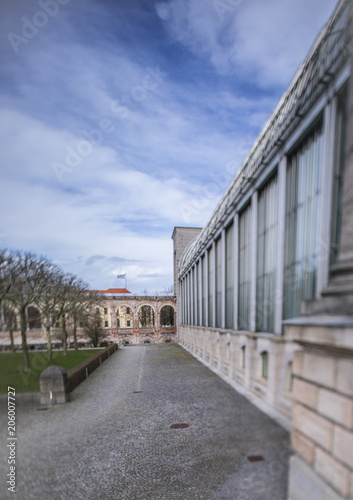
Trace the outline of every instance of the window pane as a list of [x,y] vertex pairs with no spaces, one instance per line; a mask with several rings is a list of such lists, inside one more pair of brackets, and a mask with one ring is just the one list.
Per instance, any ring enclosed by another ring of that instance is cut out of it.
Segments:
[[332,243],[331,264],[337,261],[339,251],[341,224],[342,198],[345,152],[346,138],[347,120],[348,94],[347,87],[345,87],[338,96],[337,101],[336,129],[335,146],[335,164],[333,202],[333,212],[337,216],[333,218],[332,231]]
[[239,215],[239,259],[238,302],[238,328],[244,330],[250,330],[250,320],[251,276],[251,204]]
[[211,327],[213,326],[213,312],[214,290],[214,254],[213,247],[209,247],[211,248],[208,251],[208,326]]
[[275,292],[276,280],[277,250],[277,223],[278,219],[277,190],[277,175],[271,179],[271,180],[258,194],[258,213],[257,236],[257,272],[256,295],[256,329],[270,332],[274,330]]
[[322,125],[320,125],[303,141],[289,159],[287,170],[286,201],[285,267],[284,272],[284,305],[283,315],[284,319],[300,316],[300,301],[314,298],[316,294],[317,259],[318,253],[319,206],[321,198],[322,139]]
[[207,274],[206,263],[206,259],[204,255],[201,260],[202,272],[202,326],[206,326],[207,321],[206,312],[206,296],[207,292],[206,287]]
[[234,228],[233,224],[227,228],[226,233],[226,290],[225,294],[226,322],[226,328],[234,328]]
[[222,327],[222,241],[220,237],[216,242],[216,300],[216,327]]
[[202,320],[201,316],[202,308],[202,298],[200,297],[201,279],[201,261],[198,261],[196,265],[196,273],[197,279],[196,284],[197,304],[197,319],[196,323],[197,325],[201,325]]

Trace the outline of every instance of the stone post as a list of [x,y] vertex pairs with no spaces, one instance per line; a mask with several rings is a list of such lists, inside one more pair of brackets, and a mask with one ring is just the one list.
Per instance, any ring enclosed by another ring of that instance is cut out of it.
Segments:
[[64,368],[57,366],[50,366],[41,373],[40,380],[40,400],[42,405],[65,404],[69,400],[68,381],[68,376],[66,371]]

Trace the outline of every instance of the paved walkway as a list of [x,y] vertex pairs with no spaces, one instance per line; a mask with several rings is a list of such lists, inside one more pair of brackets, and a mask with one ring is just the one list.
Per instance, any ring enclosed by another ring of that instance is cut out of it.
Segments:
[[[6,427],[6,414],[1,410],[0,499],[37,500],[200,500],[286,500],[288,449],[288,434],[280,427],[179,346],[166,344],[151,346],[130,346],[119,350],[72,393],[70,402],[63,406],[55,406],[46,411],[24,408],[17,409],[16,494],[7,492],[6,475],[8,471],[6,442],[4,434]],[[264,461],[250,462],[247,456],[263,455]],[[190,427],[172,430],[171,424],[187,423]]]

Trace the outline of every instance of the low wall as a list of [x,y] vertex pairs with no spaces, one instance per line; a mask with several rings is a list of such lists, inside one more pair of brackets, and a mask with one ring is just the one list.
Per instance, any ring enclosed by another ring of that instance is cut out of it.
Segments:
[[[97,353],[90,358],[68,371],[68,394],[71,392],[95,370],[99,366],[115,352],[118,348],[118,344],[114,344]],[[46,398],[44,393],[39,392],[37,393],[22,393],[16,394],[16,406],[40,406]],[[2,409],[7,407],[8,401],[7,395],[0,395],[0,408]]]
[[[291,426],[290,422],[292,405],[292,364],[294,352],[300,348],[299,346],[281,336],[276,335],[225,330],[197,326],[179,325],[179,343],[198,359],[216,373],[228,383],[288,430]],[[262,353],[267,353],[267,362],[266,367],[263,366]]]
[[69,394],[94,371],[98,367],[112,354],[118,349],[118,344],[114,344],[97,353],[88,359],[68,371],[68,388]]

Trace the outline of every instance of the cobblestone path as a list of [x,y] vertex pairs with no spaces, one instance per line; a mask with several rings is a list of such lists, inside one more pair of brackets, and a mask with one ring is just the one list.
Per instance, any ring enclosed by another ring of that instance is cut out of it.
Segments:
[[[25,408],[17,408],[16,494],[7,492],[6,475],[8,471],[5,429],[6,425],[6,412],[1,410],[0,420],[1,428],[0,499],[37,500],[175,500],[286,500],[288,449],[288,433],[232,389],[212,372],[177,345],[166,344],[151,346],[130,346],[119,350],[74,391],[68,404],[51,408],[47,411]],[[247,456],[263,455],[264,461],[249,462]],[[179,423],[187,423],[190,427],[174,429],[169,426]]]

